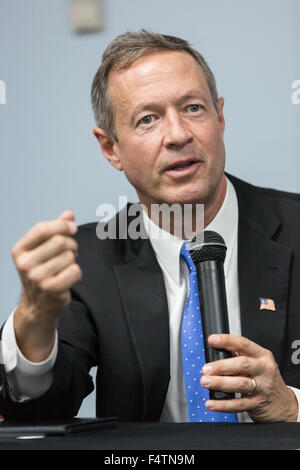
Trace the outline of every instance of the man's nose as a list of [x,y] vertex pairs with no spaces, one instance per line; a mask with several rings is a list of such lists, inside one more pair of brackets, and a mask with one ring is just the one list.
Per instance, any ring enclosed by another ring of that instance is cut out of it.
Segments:
[[192,142],[193,138],[192,134],[180,114],[176,112],[172,112],[165,116],[164,131],[164,143],[166,147],[180,148],[184,147],[186,144]]

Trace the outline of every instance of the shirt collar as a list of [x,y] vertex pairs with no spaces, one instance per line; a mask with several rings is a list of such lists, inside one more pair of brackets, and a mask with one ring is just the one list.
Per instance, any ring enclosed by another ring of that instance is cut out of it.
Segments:
[[205,229],[214,231],[220,234],[223,238],[225,242],[227,249],[224,265],[225,274],[227,269],[230,258],[233,249],[237,239],[238,221],[238,205],[236,193],[233,185],[228,178],[226,178],[227,184],[226,193],[225,198],[221,207],[215,217],[211,222]]
[[[143,210],[144,224],[151,243],[159,263],[172,277],[178,283],[180,283],[180,251],[184,240],[180,239],[161,229],[150,219]],[[215,217],[204,230],[212,230],[220,234],[224,239],[227,249],[227,254],[225,259],[224,268],[226,270],[232,250],[236,241],[238,221],[238,205],[235,190],[231,182],[226,178],[227,184],[225,197],[222,205]]]

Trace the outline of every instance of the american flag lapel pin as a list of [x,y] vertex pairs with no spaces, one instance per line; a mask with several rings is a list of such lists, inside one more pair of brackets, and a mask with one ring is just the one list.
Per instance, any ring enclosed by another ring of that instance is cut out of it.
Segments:
[[267,298],[259,298],[260,304],[260,310],[266,309],[267,310],[275,311],[276,310],[274,300]]

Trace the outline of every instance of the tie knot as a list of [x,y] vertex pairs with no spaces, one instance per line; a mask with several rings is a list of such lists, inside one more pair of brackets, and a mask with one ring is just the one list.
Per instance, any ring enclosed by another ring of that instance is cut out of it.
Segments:
[[188,242],[184,242],[181,248],[180,255],[184,260],[188,266],[190,271],[195,271],[195,265],[191,258],[190,252],[189,247],[190,249],[190,241],[186,241]]

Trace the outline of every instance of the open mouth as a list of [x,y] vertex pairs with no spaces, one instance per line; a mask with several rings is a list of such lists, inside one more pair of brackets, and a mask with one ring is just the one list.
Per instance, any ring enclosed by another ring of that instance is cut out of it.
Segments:
[[189,167],[199,162],[195,159],[191,158],[190,159],[186,159],[178,160],[167,167],[166,171],[183,171]]
[[186,162],[177,166],[171,167],[167,170],[170,170],[181,171],[194,164],[195,163],[197,162],[193,161],[189,161],[187,162]]
[[175,162],[167,167],[166,172],[172,177],[177,178],[181,178],[193,174],[196,170],[201,162],[194,159],[190,159],[188,160],[184,160]]

